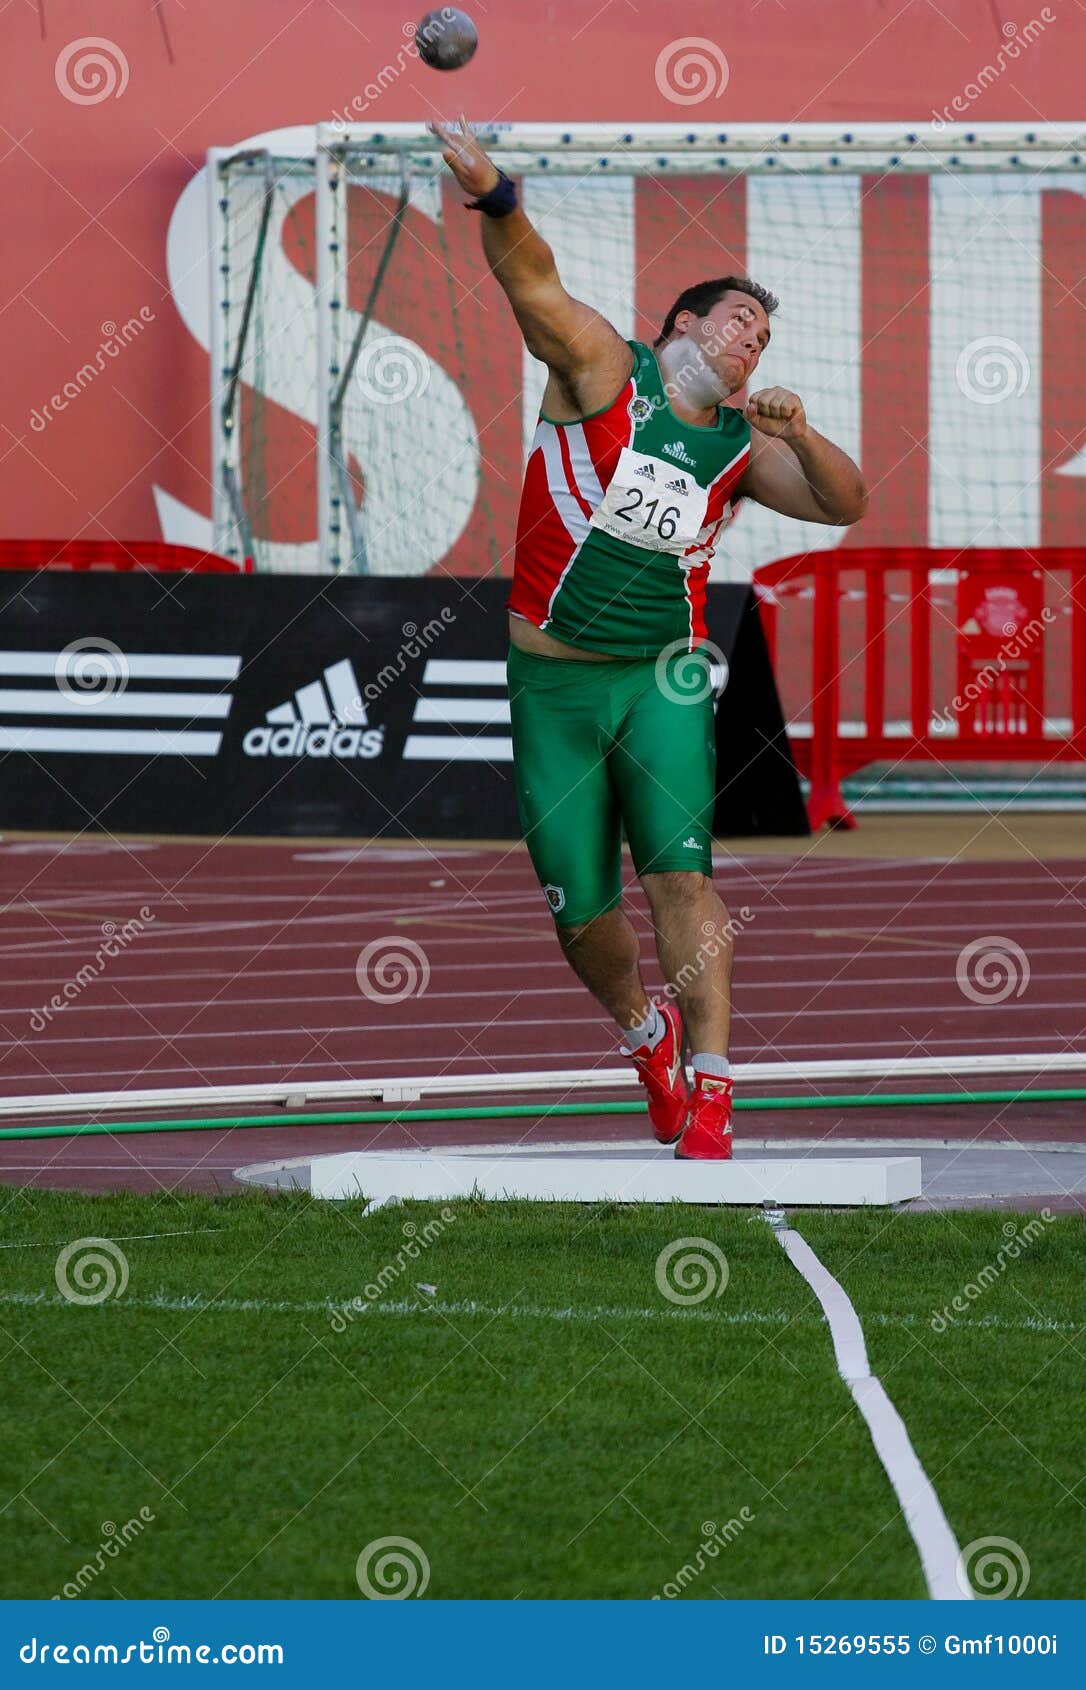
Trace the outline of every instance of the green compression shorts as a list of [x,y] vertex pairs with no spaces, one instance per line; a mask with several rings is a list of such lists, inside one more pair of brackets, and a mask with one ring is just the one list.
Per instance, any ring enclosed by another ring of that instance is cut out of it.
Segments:
[[683,870],[711,876],[715,767],[715,729],[709,660],[701,655],[682,652],[666,660],[621,659],[600,663],[535,656],[512,647],[508,656],[508,674],[515,780],[521,821],[532,862],[555,919],[564,927],[582,924],[619,904],[621,897],[621,843],[624,830],[637,874]]

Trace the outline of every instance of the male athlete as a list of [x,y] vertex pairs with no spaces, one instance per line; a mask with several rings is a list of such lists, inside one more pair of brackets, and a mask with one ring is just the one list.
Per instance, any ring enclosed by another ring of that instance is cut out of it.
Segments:
[[[553,914],[563,952],[582,981],[617,1022],[646,1092],[655,1137],[685,1159],[731,1157],[731,1079],[727,1056],[732,943],[728,913],[712,885],[712,823],[715,787],[714,717],[704,614],[706,584],[715,545],[743,496],[797,519],[847,526],[863,516],[868,490],[853,460],[809,426],[800,398],[779,386],[755,392],[743,411],[726,402],[749,382],[769,338],[776,297],[747,278],[729,276],[687,287],[672,306],[653,349],[622,337],[602,315],[565,292],[551,250],[518,205],[515,184],[493,164],[463,119],[431,126],[453,175],[479,211],[485,257],[510,302],[527,348],[549,371],[525,476],[515,549],[508,670],[515,780],[529,854]],[[650,1003],[641,978],[637,935],[621,908],[621,839],[624,832],[649,905],[669,1002]],[[695,1083],[688,1093],[684,1065],[688,1043]]]

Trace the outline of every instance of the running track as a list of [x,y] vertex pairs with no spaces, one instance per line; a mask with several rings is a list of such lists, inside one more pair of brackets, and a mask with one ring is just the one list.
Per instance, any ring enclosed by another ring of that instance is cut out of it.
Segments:
[[[0,891],[5,967],[0,993],[0,1093],[56,1096],[75,1091],[615,1065],[616,1032],[569,972],[554,943],[550,918],[521,849],[85,840],[0,842]],[[1082,1050],[1086,1036],[1086,873],[1081,862],[842,859],[811,856],[798,843],[796,856],[719,856],[716,882],[740,927],[732,1056],[739,1061]],[[86,1185],[156,1183],[221,1187],[239,1163],[346,1144],[403,1141],[404,1128],[292,1128],[285,1113],[283,1128],[240,1132],[0,1143],[0,1178]],[[914,1110],[793,1111],[747,1117],[756,1133],[803,1134],[1081,1136],[1082,1105],[1022,1105]],[[1018,985],[1009,997],[965,971],[963,948],[986,937],[1006,942]],[[546,1100],[539,1100],[540,1123],[517,1123],[531,1137],[628,1135],[629,1117],[546,1122]],[[455,1139],[494,1138],[494,1126],[456,1124]],[[633,888],[631,910],[649,952],[646,908]],[[135,921],[117,956],[102,956],[104,940]],[[418,1142],[449,1142],[449,1127],[413,1131]],[[409,976],[389,956],[407,947]],[[1075,1078],[1048,1075],[1044,1084],[1076,1084]]]

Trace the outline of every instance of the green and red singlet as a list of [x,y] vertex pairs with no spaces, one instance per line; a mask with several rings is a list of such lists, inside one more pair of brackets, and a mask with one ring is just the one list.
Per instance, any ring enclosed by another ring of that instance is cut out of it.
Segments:
[[670,408],[657,361],[649,347],[632,340],[633,370],[623,389],[606,409],[572,423],[540,416],[527,464],[519,515],[510,610],[567,643],[627,657],[654,657],[666,646],[695,648],[706,639],[704,611],[706,585],[713,551],[738,502],[737,487],[750,459],[750,426],[739,409],[722,404],[715,426],[699,427],[679,420]]

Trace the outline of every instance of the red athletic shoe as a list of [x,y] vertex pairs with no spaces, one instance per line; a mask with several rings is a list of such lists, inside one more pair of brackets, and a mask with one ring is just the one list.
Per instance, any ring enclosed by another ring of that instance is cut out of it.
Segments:
[[635,1063],[640,1081],[647,1089],[649,1115],[657,1141],[665,1146],[676,1142],[681,1130],[688,1099],[688,1092],[683,1063],[683,1026],[678,1012],[671,1004],[659,1006],[668,1029],[653,1051],[644,1045],[624,1054]]
[[732,1079],[722,1079],[695,1073],[695,1089],[689,1096],[680,1139],[675,1151],[676,1158],[724,1160],[732,1158]]

